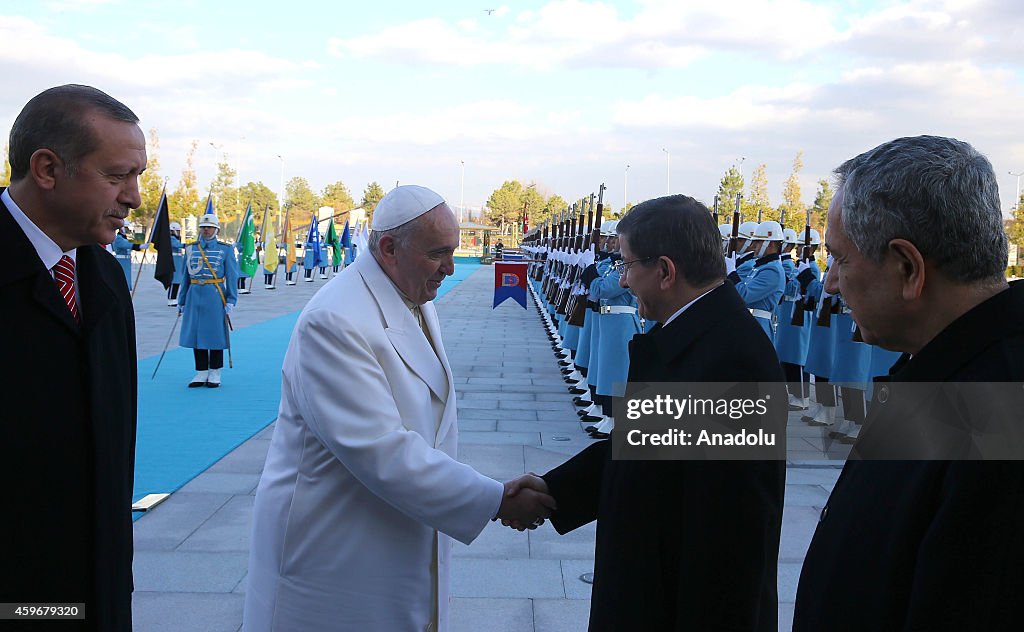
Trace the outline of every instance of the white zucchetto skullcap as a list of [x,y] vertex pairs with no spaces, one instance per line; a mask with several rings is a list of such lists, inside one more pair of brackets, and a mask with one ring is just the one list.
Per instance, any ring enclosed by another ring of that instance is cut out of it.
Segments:
[[446,201],[441,196],[428,188],[416,185],[402,185],[391,190],[380,200],[374,210],[371,229],[375,231],[385,231],[395,228],[412,220],[422,215]]

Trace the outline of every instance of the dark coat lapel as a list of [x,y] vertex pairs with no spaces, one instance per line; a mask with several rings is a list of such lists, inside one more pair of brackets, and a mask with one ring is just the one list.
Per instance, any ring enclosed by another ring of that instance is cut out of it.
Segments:
[[16,282],[30,277],[35,278],[31,297],[58,321],[71,330],[77,332],[79,328],[59,293],[56,283],[42,262],[30,241],[4,204],[0,201],[0,207],[3,211],[0,215],[0,246],[9,256],[5,274],[0,277],[0,285]]

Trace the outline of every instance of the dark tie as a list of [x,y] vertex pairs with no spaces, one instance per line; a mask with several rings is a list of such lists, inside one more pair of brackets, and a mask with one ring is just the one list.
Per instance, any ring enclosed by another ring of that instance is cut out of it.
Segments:
[[63,255],[53,269],[54,278],[57,284],[60,293],[73,317],[80,323],[80,319],[75,294],[74,280],[75,274],[75,262],[68,255]]

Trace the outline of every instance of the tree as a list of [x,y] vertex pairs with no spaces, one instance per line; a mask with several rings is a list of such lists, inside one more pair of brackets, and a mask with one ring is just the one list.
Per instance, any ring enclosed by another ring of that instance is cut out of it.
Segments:
[[4,157],[3,170],[0,174],[0,186],[9,187],[11,175],[11,168],[9,158],[9,145],[5,143],[4,152]]
[[824,227],[826,223],[828,209],[834,194],[828,179],[819,179],[818,184],[818,188],[814,202],[811,208],[811,226],[817,229],[822,235],[824,232]]
[[178,184],[169,199],[170,211],[169,215],[172,220],[180,220],[189,215],[196,216],[201,215],[204,210],[199,199],[196,174],[194,168],[194,159],[197,148],[198,142],[194,140],[186,156],[186,165]]
[[322,205],[334,208],[336,213],[343,213],[348,211],[356,206],[347,187],[341,180],[325,186],[321,194]]
[[1024,192],[1021,196],[1012,214],[1013,219],[1008,223],[1007,232],[1009,241],[1018,246],[1019,249],[1024,249]]
[[806,208],[801,199],[801,189],[799,181],[799,172],[803,168],[802,151],[798,151],[793,161],[791,174],[784,184],[783,193],[783,203],[780,205],[779,210],[785,210],[786,217],[790,219],[790,224],[797,216],[804,216],[806,212]]
[[231,167],[225,154],[218,166],[217,172],[211,184],[210,191],[214,199],[218,215],[229,218],[233,218],[243,212],[246,207],[246,200],[241,200],[235,184],[237,174],[236,170]]
[[380,200],[384,197],[385,193],[379,183],[373,181],[368,184],[364,190],[360,207],[366,211],[367,223],[372,225],[373,211]]
[[156,212],[165,183],[159,172],[160,165],[159,156],[159,140],[156,128],[150,128],[149,133],[149,138],[147,142],[147,170],[140,175],[139,180],[140,195],[142,202],[141,206],[131,212],[131,218],[146,225],[151,225]]
[[269,204],[270,222],[277,221],[279,207],[277,194],[262,182],[249,182],[239,189],[239,197],[243,208],[251,202],[253,209],[254,218],[256,229],[260,230],[263,224],[263,214]]
[[766,164],[762,163],[755,168],[751,178],[749,195],[742,202],[742,212],[744,217],[755,221],[761,215],[763,221],[779,219],[779,212],[772,208],[768,191],[768,180],[766,170]]
[[744,180],[741,173],[734,164],[725,173],[722,178],[717,192],[720,202],[720,213],[730,217],[734,209],[736,195],[742,193],[744,186]]
[[521,183],[516,180],[504,181],[502,186],[492,192],[485,205],[484,217],[488,223],[498,226],[501,234],[505,234],[505,226],[514,221],[521,212],[524,189]]
[[531,211],[531,224],[539,226],[544,222],[548,220],[567,206],[567,202],[559,195],[553,194],[544,201],[543,207],[536,211]]

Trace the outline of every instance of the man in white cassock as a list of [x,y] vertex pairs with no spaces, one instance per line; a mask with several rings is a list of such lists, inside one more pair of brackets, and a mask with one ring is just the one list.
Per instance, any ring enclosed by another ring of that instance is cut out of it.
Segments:
[[375,208],[367,256],[360,257],[316,293],[299,317],[284,361],[279,415],[256,498],[243,627],[247,631],[440,631],[447,630],[451,537],[469,545],[491,519],[518,516],[524,524],[540,525],[554,503],[547,495],[530,490],[509,496],[504,485],[457,461],[456,395],[432,300],[444,278],[454,272],[453,254],[460,240],[454,214],[437,193],[420,186],[401,186],[388,193]]

